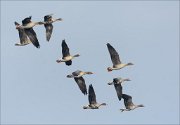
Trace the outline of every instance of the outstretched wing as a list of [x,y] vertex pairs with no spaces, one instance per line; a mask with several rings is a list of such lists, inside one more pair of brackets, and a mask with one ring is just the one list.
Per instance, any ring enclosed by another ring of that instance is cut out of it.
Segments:
[[[34,28],[27,28],[29,29],[24,29],[25,32],[34,46],[37,48],[40,48],[39,42],[37,38],[37,36],[34,30],[32,29]],[[23,26],[24,26],[31,22],[31,17],[32,16],[28,17],[23,20],[22,21]]]
[[131,96],[126,94],[122,94],[122,98],[124,99],[124,103],[125,107],[130,107],[128,106],[133,105],[132,98]]
[[22,21],[23,26],[24,26],[31,22],[31,16],[28,17],[23,20]]
[[49,41],[51,37],[53,29],[53,27],[52,23],[47,24],[49,23],[45,24],[44,24],[46,31],[46,40]]
[[107,42],[107,47],[110,54],[113,65],[116,65],[121,63],[119,56],[119,55],[115,49],[108,43]]
[[89,85],[88,94],[89,94],[88,97],[90,106],[92,104],[96,104],[97,102],[96,101],[96,97],[92,84]]
[[34,28],[30,28],[28,29],[24,29],[25,32],[29,38],[32,43],[36,48],[40,48],[39,42],[37,38],[37,36],[34,30],[32,29]]
[[[25,45],[26,44],[30,44],[28,43],[29,41],[28,36],[26,34],[24,30],[24,29],[19,28],[16,30],[18,30],[20,41],[20,43]],[[15,24],[15,26],[19,26],[20,24],[16,22],[14,22]]]
[[69,49],[65,41],[66,40],[62,40],[62,52],[63,58],[69,56],[70,56]]
[[121,100],[122,96],[122,88],[121,84],[118,84],[114,83],[114,86],[119,100]]
[[87,90],[84,78],[82,77],[78,77],[80,78],[74,78],[76,82],[77,83],[79,88],[84,95],[88,94],[87,93]]

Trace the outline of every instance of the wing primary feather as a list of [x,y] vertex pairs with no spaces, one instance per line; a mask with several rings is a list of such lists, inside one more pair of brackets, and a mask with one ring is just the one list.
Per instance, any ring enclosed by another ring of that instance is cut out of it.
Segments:
[[87,90],[84,78],[82,77],[78,77],[80,78],[74,78],[76,82],[77,83],[79,88],[84,95],[87,95]]
[[107,47],[110,54],[110,55],[113,65],[116,65],[121,63],[119,56],[119,55],[115,49],[108,43],[107,42]]
[[97,102],[96,101],[96,97],[94,89],[92,85],[92,84],[89,85],[88,94],[89,104],[96,104]]

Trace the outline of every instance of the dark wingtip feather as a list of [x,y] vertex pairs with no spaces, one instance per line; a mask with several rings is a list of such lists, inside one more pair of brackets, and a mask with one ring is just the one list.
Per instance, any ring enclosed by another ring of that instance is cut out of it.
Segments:
[[46,40],[49,42],[51,37],[52,36],[46,36]]
[[110,46],[110,43],[105,44],[108,46]]
[[15,21],[14,24],[17,25],[21,25]]
[[92,84],[90,84],[89,87],[92,87]]
[[94,91],[94,89],[91,83],[89,86],[89,91],[88,89],[89,92],[87,93],[90,93],[90,91]]
[[40,49],[40,45],[38,46],[36,46],[36,48]]
[[118,96],[119,101],[121,101],[122,97]]
[[62,42],[65,42],[65,39],[63,39]]
[[62,46],[65,45],[66,45],[65,39],[63,39],[62,42],[61,46],[62,44]]
[[86,95],[87,95],[87,90],[83,91],[83,94]]

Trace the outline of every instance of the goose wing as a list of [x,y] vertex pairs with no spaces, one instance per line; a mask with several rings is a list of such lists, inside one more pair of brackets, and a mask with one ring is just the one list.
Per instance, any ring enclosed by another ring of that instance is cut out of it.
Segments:
[[25,25],[26,25],[31,22],[31,16],[28,17],[23,20],[22,19],[22,24]]
[[121,84],[116,84],[115,82],[114,86],[119,100],[121,100],[122,96],[122,88]]
[[107,42],[107,47],[110,54],[113,65],[116,65],[121,63],[119,56],[119,55],[115,49],[108,43]]
[[32,29],[34,28],[30,28],[28,29],[24,29],[25,33],[26,33],[30,40],[36,48],[40,48],[39,41],[38,42],[37,36],[34,30]]
[[69,49],[65,41],[66,40],[62,40],[62,52],[63,58],[69,56],[70,56]]
[[126,94],[122,94],[122,98],[124,99],[124,104],[126,108],[130,106],[131,105],[133,105],[132,98],[131,96]]
[[96,101],[96,97],[95,92],[93,88],[92,84],[89,85],[88,94],[89,104],[91,105],[92,104],[96,104],[97,102]]
[[[29,29],[24,29],[25,32],[34,46],[37,48],[40,48],[39,42],[37,38],[37,36],[34,30],[32,29],[34,28],[27,28]],[[24,26],[31,22],[31,16],[28,17],[23,20],[22,21],[23,26]]]
[[[28,44],[28,40],[29,41],[28,37],[25,32],[24,29],[19,29],[21,28],[17,29],[19,33],[20,43],[23,44]],[[14,22],[15,24],[15,26],[19,26],[20,24],[16,22]]]
[[46,31],[46,40],[49,41],[51,37],[53,29],[53,27],[52,23],[47,24],[49,23],[45,24],[44,24]]
[[51,37],[53,29],[53,27],[52,23],[48,23],[52,20],[52,15],[46,15],[45,17],[44,15],[44,20],[45,24],[44,24],[46,31],[46,40],[49,41]]
[[84,78],[82,77],[78,77],[80,78],[74,78],[76,82],[77,83],[79,88],[84,95],[88,94],[87,93],[87,90]]

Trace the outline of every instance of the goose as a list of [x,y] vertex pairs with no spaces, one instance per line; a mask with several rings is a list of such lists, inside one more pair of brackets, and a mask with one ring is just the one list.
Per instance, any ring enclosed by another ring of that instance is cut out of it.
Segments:
[[74,79],[78,85],[79,88],[84,95],[87,95],[87,90],[84,78],[81,76],[88,74],[94,74],[91,72],[85,72],[78,70],[75,71],[71,74],[67,75],[67,78],[74,78]]
[[89,72],[88,70],[88,72],[84,72],[79,70],[74,71],[72,74],[67,75],[68,78],[78,78],[83,76],[84,75],[89,74],[93,74],[93,72]]
[[113,67],[109,67],[107,68],[108,72],[112,71],[113,70],[118,70],[130,65],[133,65],[133,63],[126,63],[128,64],[121,63],[119,56],[119,55],[115,49],[108,43],[107,42],[107,47],[110,54],[111,59],[113,64]]
[[32,22],[31,20],[31,16],[28,17],[23,20],[22,21],[22,27],[21,25],[17,25],[16,28],[17,29],[24,29],[24,30],[26,34],[29,38],[30,40],[36,48],[40,48],[39,42],[37,38],[37,36],[34,30],[33,31],[33,27],[36,25],[40,25],[45,23],[41,22]]
[[132,97],[131,96],[126,94],[122,94],[122,98],[124,99],[124,104],[126,108],[124,109],[119,109],[122,111],[120,112],[133,110],[139,107],[144,107],[144,105],[143,104],[137,105],[133,104],[132,99]]
[[96,97],[93,86],[92,85],[91,83],[89,86],[88,92],[88,96],[89,104],[87,106],[83,106],[83,109],[99,109],[100,106],[106,106],[106,103],[102,103],[100,104],[96,102]]
[[[24,29],[17,29],[19,34],[20,42],[19,43],[15,43],[15,46],[24,46],[30,44],[31,42],[25,32]],[[20,24],[16,22],[14,22],[15,24],[15,26],[19,26]]]
[[114,77],[113,82],[109,82],[108,85],[114,85],[116,91],[119,101],[121,100],[122,96],[122,83],[125,81],[129,81],[131,80],[127,78],[125,79],[124,79],[120,77],[116,78],[115,79]]
[[52,17],[53,14],[49,14],[49,15],[44,16],[44,26],[46,30],[46,40],[49,41],[51,37],[53,29],[53,27],[52,23],[56,22],[57,21],[62,21],[62,18],[55,19],[53,18]]
[[59,59],[55,61],[58,63],[65,62],[66,65],[69,66],[72,64],[72,59],[76,57],[79,57],[81,55],[77,54],[73,56],[70,55],[69,49],[65,41],[66,40],[62,40],[62,55],[63,55],[62,59]]

